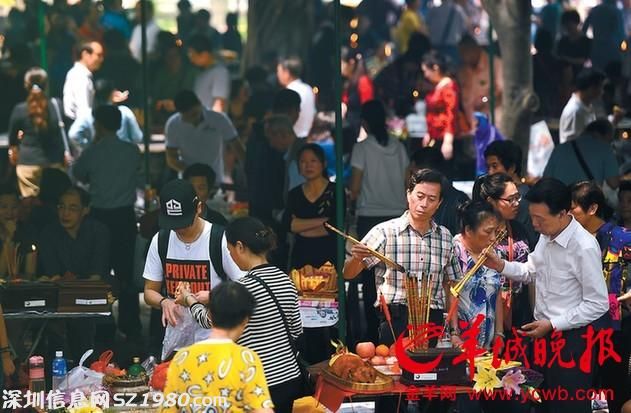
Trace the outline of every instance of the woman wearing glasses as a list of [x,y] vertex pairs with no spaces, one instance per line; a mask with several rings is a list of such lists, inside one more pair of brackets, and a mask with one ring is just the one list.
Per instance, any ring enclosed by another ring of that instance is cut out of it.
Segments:
[[[498,251],[503,259],[509,261],[526,262],[528,254],[535,245],[529,245],[527,231],[521,223],[516,220],[519,210],[521,196],[516,185],[513,180],[508,174],[500,173],[479,177],[473,188],[473,200],[483,200],[492,205],[500,219],[498,230],[506,228],[508,235],[498,246]],[[507,280],[503,280],[502,293],[502,298],[504,309],[504,331],[510,334],[512,326],[519,327],[524,324],[531,321],[532,314],[527,285],[520,284]]]

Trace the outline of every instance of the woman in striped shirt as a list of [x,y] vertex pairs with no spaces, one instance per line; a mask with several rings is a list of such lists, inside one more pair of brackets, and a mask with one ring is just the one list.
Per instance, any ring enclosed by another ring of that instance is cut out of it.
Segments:
[[[276,237],[272,230],[253,217],[239,218],[226,227],[226,238],[231,256],[240,269],[248,272],[246,276],[239,280],[254,296],[257,304],[254,313],[237,344],[253,349],[260,357],[276,412],[286,412],[291,413],[294,400],[300,396],[301,384],[300,371],[287,334],[282,317],[286,319],[291,336],[294,341],[303,333],[302,324],[299,311],[297,291],[289,276],[267,262],[267,254],[275,247]],[[176,300],[183,305],[189,306],[193,316],[203,327],[212,328],[212,321],[205,306],[195,300],[194,296],[185,288],[181,288]],[[280,309],[275,305],[274,301],[261,281],[267,285],[280,304]]]

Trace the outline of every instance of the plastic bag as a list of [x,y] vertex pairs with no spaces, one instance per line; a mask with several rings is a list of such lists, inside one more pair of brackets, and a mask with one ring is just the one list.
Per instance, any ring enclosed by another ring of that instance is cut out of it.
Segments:
[[89,394],[103,388],[102,383],[104,374],[90,369],[83,366],[83,364],[93,352],[92,348],[84,353],[80,360],[79,365],[71,370],[60,385],[60,391],[69,394],[76,390],[80,391],[84,394]]
[[175,326],[167,325],[163,345],[161,357],[162,360],[166,360],[172,353],[182,348],[189,346],[198,341],[208,338],[210,330],[203,328],[193,319],[189,309],[181,307],[180,310],[180,316],[178,322]]
[[165,387],[168,370],[171,360],[160,364],[156,366],[150,380],[150,385],[154,390],[163,391]]
[[145,370],[148,376],[152,375],[155,369],[158,364],[157,361],[154,356],[150,356],[142,362],[141,365]]

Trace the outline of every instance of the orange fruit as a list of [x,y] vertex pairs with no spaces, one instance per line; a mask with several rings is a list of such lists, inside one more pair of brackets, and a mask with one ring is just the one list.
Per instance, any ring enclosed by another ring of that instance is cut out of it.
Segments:
[[388,357],[389,355],[390,350],[389,350],[388,346],[382,344],[376,347],[376,354],[377,356]]

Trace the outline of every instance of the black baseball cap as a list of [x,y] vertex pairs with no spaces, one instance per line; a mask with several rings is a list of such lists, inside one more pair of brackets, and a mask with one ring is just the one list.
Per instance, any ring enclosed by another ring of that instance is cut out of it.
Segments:
[[169,182],[163,187],[160,193],[160,207],[159,226],[163,229],[173,230],[187,227],[192,225],[195,217],[197,204],[197,195],[192,185],[189,181],[181,179],[177,179]]

